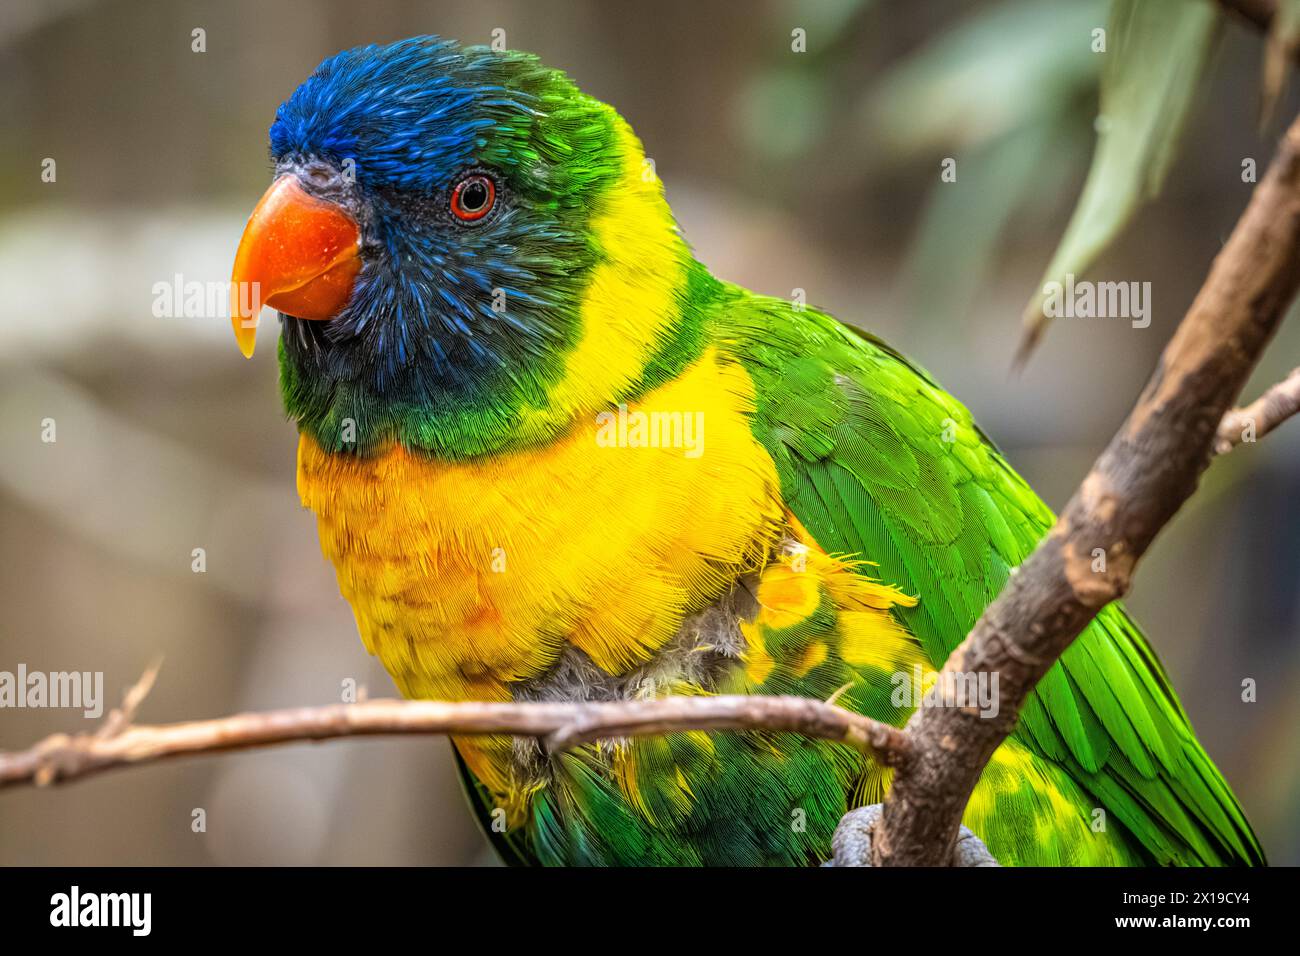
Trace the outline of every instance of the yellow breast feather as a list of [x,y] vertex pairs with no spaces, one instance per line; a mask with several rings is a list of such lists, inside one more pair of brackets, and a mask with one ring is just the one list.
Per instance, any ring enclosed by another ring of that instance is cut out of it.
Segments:
[[[408,697],[508,700],[510,683],[538,675],[554,662],[565,642],[584,650],[600,668],[615,675],[644,661],[675,632],[684,617],[720,594],[741,571],[761,565],[780,526],[779,492],[772,462],[749,430],[753,388],[742,367],[709,351],[679,378],[598,420],[579,423],[553,444],[479,460],[446,463],[397,446],[371,458],[326,453],[307,435],[299,441],[298,487],[303,503],[317,514],[323,552],[336,566],[341,590],[353,607],[362,638]],[[683,415],[699,426],[690,447],[673,447],[672,436]]]

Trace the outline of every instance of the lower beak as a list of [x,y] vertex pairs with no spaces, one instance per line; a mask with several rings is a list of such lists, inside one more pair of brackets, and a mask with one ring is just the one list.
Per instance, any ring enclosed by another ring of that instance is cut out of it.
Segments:
[[340,205],[307,194],[294,174],[283,174],[273,183],[256,206],[240,240],[231,277],[231,304],[232,324],[239,349],[247,358],[253,355],[257,323],[263,304],[298,318],[320,320],[332,318],[348,303],[361,262],[358,254],[360,233],[357,223]]

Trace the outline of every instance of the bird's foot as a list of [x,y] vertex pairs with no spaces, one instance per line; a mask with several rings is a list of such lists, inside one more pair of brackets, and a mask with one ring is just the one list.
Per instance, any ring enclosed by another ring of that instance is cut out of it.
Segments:
[[[833,857],[823,865],[834,867],[855,867],[872,866],[872,833],[883,813],[883,804],[874,804],[855,809],[845,814],[838,825],[832,839]],[[954,850],[952,865],[960,867],[996,867],[1000,865],[980,839],[968,827],[962,826]]]

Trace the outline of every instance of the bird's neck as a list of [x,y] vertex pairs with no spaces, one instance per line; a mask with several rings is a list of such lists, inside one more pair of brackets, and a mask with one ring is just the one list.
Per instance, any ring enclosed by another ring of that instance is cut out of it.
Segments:
[[705,323],[709,305],[722,286],[695,259],[681,236],[651,162],[627,125],[618,119],[617,138],[622,158],[621,182],[607,194],[590,227],[601,258],[593,268],[578,309],[579,338],[564,356],[564,369],[544,400],[526,411],[519,419],[516,435],[527,443],[543,441],[620,404],[634,399],[673,379],[702,354],[706,346]]

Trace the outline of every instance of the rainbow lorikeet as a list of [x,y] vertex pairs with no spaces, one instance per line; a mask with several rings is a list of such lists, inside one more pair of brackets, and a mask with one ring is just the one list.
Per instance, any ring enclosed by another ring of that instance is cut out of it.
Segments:
[[[260,293],[234,309],[235,335],[250,355],[259,300],[281,311],[280,380],[286,411],[299,427],[298,486],[365,641],[407,697],[494,701],[643,699],[672,694],[793,694],[825,699],[901,726],[924,686],[1052,523],[1052,515],[950,393],[890,346],[816,311],[714,279],[683,240],[641,144],[619,114],[531,56],[424,37],[343,52],[323,62],[278,110],[269,138],[277,176],[247,224],[231,281]],[[551,864],[801,864],[826,860],[835,825],[847,810],[882,800],[890,774],[852,747],[777,733],[694,732],[610,742],[552,755],[530,741],[484,736],[453,741],[481,814],[510,860]],[[1109,605],[1040,684],[975,791],[964,820],[1003,864],[1225,864],[1262,862],[1262,851],[1230,790],[1199,744],[1155,654],[1123,608]]]

